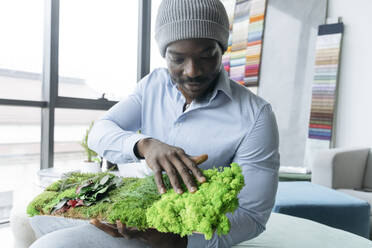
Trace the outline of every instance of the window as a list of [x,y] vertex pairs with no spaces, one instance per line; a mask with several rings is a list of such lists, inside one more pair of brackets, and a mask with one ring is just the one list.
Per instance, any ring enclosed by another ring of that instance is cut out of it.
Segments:
[[85,133],[91,122],[96,120],[100,118],[106,111],[89,110],[69,109],[58,108],[60,109],[56,109],[55,120],[54,152],[54,167],[61,168],[61,167],[74,168],[78,169],[79,164],[85,160],[85,156],[83,148],[79,145],[85,135]]
[[0,221],[9,217],[12,201],[13,191],[26,183],[35,184],[34,177],[40,166],[40,126],[41,112],[39,108],[3,106],[0,106],[0,192]]
[[154,70],[154,69],[162,67],[166,67],[166,63],[165,60],[160,54],[155,38],[155,25],[157,12],[160,4],[162,0],[152,0],[151,13],[151,52],[150,71]]
[[[44,1],[40,0],[28,1],[30,0],[2,0],[0,3],[0,28],[1,32],[0,47],[0,99],[41,101],[42,75],[43,41]],[[40,108],[20,107],[8,106],[0,105],[0,223],[6,221],[9,216],[13,198],[13,191],[21,185],[28,182],[31,183],[33,177],[29,175],[35,175],[40,166],[40,128],[41,112]]]
[[137,80],[137,47],[138,13],[138,1],[127,1],[119,0],[101,1],[81,0],[77,1],[71,0],[60,1],[59,68],[59,96],[81,98],[97,99],[105,92],[105,97],[111,100],[119,100],[128,95],[135,87]]
[[[13,191],[19,186],[25,187],[36,182],[36,173],[40,168],[72,166],[85,158],[80,143],[91,121],[96,120],[108,109],[131,92],[136,85],[138,75],[146,75],[149,55],[144,45],[140,47],[142,54],[138,60],[139,70],[137,70],[137,57],[138,29],[145,30],[144,25],[138,26],[138,10],[149,11],[148,0],[131,1],[113,0],[108,1],[88,0],[73,1],[69,0],[1,0],[0,5],[0,28],[2,35],[0,42],[0,224],[8,221],[12,200]],[[51,99],[42,99],[42,88],[50,91]],[[55,93],[57,76],[59,77],[58,97]],[[143,21],[146,25],[148,15],[141,14]],[[141,40],[145,44],[149,43],[148,37],[144,36]],[[32,194],[26,194],[19,198],[24,201]],[[54,140],[49,139],[54,130]],[[43,72],[50,77],[43,79]],[[106,99],[96,100],[104,95]],[[54,42],[59,36],[59,44]],[[50,153],[53,146],[55,154]],[[40,135],[49,133],[49,137]]]
[[43,45],[43,32],[44,0],[35,0],[31,1],[27,0],[2,0],[0,3],[0,28],[1,32],[0,47],[0,98],[11,99],[34,100],[41,100],[41,77],[42,67]]

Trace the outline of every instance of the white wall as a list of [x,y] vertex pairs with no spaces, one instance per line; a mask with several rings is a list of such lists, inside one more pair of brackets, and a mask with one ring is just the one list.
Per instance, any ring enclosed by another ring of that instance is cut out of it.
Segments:
[[314,68],[315,53],[317,33],[319,25],[325,23],[327,2],[326,0],[269,0],[266,16],[260,77],[260,83],[257,94],[269,102],[272,106],[277,119],[280,140],[279,149],[281,156],[281,166],[303,167],[310,112],[311,98]]
[[372,13],[372,0],[329,0],[328,17],[342,17],[345,27],[342,50],[338,98],[338,103],[336,127],[336,147],[365,146],[372,147]]

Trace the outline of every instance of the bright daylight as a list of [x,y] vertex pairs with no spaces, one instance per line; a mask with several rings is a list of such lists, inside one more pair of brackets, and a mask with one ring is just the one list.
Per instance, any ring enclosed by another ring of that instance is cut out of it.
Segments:
[[224,247],[307,248],[372,248],[372,117],[368,114],[372,105],[370,63],[372,36],[370,31],[372,1],[366,0],[111,0],[0,0],[0,248],[124,248],[135,247],[174,248]]

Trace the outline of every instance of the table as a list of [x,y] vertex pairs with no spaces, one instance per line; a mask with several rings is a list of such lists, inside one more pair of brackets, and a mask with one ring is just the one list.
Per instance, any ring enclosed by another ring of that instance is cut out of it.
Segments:
[[341,192],[308,182],[279,182],[278,190],[274,207],[273,212],[280,213],[312,220],[329,226],[340,229],[368,238],[369,236],[369,223],[370,207],[368,203],[362,200],[350,196]]

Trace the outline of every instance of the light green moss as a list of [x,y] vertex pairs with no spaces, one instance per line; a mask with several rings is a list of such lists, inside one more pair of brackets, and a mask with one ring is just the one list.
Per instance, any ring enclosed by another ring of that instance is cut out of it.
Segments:
[[229,212],[233,212],[238,206],[238,201],[237,196],[244,185],[244,178],[241,172],[241,168],[236,164],[232,164],[231,168],[227,167],[222,171],[216,169],[204,171],[204,174],[207,178],[207,183],[200,185],[198,191],[193,194],[189,193],[185,193],[181,195],[176,194],[172,189],[163,195],[160,200],[154,203],[147,211],[146,215],[149,226],[154,226],[160,231],[178,233],[182,236],[189,235],[195,231],[200,232],[205,234],[206,239],[210,239],[215,229],[220,234],[227,234],[230,229],[230,224],[225,214]]
[[48,212],[44,212],[42,208],[50,202],[53,201],[58,194],[59,193],[55,192],[45,191],[39,195],[28,205],[27,210],[27,214],[31,217],[37,215],[44,214],[48,214]]
[[[168,189],[167,193],[161,195],[157,192],[157,188],[153,176],[141,179],[135,178],[124,178],[121,186],[107,193],[111,202],[104,202],[100,201],[88,207],[84,206],[69,209],[66,213],[56,213],[66,217],[87,219],[94,218],[111,223],[120,220],[128,226],[133,226],[140,229],[155,228],[160,231],[177,233],[182,236],[191,234],[194,230],[205,234],[206,239],[210,239],[215,231],[219,234],[227,234],[230,229],[230,223],[225,214],[234,211],[238,206],[237,196],[244,184],[244,180],[240,167],[236,164],[232,164],[230,168],[205,170],[203,174],[207,177],[207,182],[198,186],[198,191],[193,194],[187,192],[184,184],[185,193],[178,195],[172,190],[167,175],[162,176]],[[72,173],[69,178],[59,181],[49,186],[45,192],[41,194],[32,201],[26,212],[31,216],[40,214],[49,215],[53,207],[63,198],[77,198],[76,188],[87,180],[99,181],[106,173],[90,174]]]

